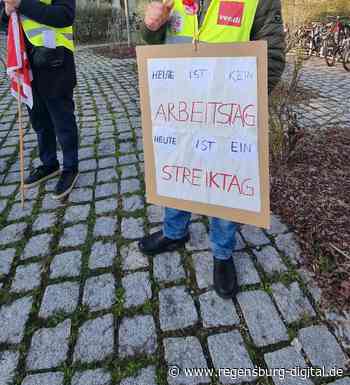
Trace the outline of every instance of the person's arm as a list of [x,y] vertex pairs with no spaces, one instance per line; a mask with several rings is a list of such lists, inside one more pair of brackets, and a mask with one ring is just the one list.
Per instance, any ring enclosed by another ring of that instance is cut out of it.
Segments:
[[53,0],[51,5],[47,5],[43,3],[38,0],[21,0],[20,4],[18,8],[20,13],[41,24],[47,25],[52,27],[59,28],[67,27],[72,25],[74,21],[75,15],[75,0]]
[[266,40],[268,44],[268,88],[270,93],[272,90],[279,81],[285,68],[286,57],[285,50],[285,36],[281,11],[281,0],[259,0],[259,1],[251,33],[251,40]]

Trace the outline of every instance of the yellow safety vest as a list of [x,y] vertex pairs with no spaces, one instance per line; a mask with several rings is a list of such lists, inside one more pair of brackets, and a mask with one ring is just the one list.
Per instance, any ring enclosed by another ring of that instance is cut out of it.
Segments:
[[[61,28],[57,28],[41,24],[21,14],[21,22],[26,36],[32,45],[37,46],[44,46],[44,32],[48,30],[54,31],[55,33],[56,46],[63,46],[70,50],[74,52],[73,30],[72,26]],[[40,0],[43,4],[50,5],[52,0]]]
[[245,42],[250,40],[250,34],[259,0],[239,0],[232,1],[216,0],[212,0],[204,17],[203,23],[198,31],[198,17],[186,13],[182,0],[175,0],[173,9],[167,31],[166,39],[166,43],[176,43],[187,42],[192,40],[195,30],[197,39],[202,42],[213,43]]

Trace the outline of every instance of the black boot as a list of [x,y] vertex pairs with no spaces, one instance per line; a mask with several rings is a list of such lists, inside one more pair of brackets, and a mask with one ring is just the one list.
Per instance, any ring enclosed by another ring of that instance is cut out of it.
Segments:
[[138,245],[141,252],[148,255],[153,255],[164,252],[171,251],[175,250],[181,247],[190,239],[188,233],[185,237],[175,240],[165,237],[162,230],[145,237],[139,241]]
[[213,274],[214,288],[216,292],[220,297],[225,298],[231,298],[236,295],[238,291],[238,287],[235,268],[232,256],[227,260],[218,259],[214,257],[214,265]]

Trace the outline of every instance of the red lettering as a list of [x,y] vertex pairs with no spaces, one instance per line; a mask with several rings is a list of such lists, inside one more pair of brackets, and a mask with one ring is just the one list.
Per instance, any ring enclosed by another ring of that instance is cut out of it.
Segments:
[[236,175],[233,175],[232,178],[231,182],[228,188],[227,192],[231,192],[230,191],[233,186],[236,186],[237,187],[240,194],[241,194],[241,187],[240,187],[238,179]]
[[214,176],[212,171],[210,171],[209,176],[210,176],[209,181],[209,187],[212,187],[213,183],[219,190],[220,188],[220,187],[215,181],[216,176],[220,174],[219,173],[215,173]]
[[198,104],[202,104],[202,105],[205,103],[201,102],[197,102],[193,101],[192,103],[192,107],[190,121],[192,122],[203,123],[203,119],[198,121],[199,120],[194,120],[194,116],[195,114],[199,114],[203,115],[203,111],[195,111],[195,105]]
[[166,180],[170,180],[172,176],[170,172],[166,171],[166,167],[167,168],[172,166],[164,165],[162,169],[162,172],[165,174],[167,174],[168,178],[166,178],[162,176],[162,179]]
[[[184,122],[188,121],[189,117],[187,106],[187,103],[183,101],[180,101],[179,104],[179,121]],[[182,115],[180,114],[185,114],[185,118],[181,118]],[[182,104],[182,108],[181,106]]]
[[191,184],[195,186],[200,186],[200,184],[196,184],[194,180],[196,179],[200,179],[202,177],[194,174],[197,172],[197,171],[201,173],[202,173],[203,170],[201,169],[194,168],[192,171],[192,180]]
[[251,108],[254,108],[254,105],[251,104],[244,107],[243,111],[244,121],[247,126],[255,126],[256,122],[256,119],[255,114],[248,114],[248,112],[247,110]]
[[191,175],[191,170],[189,168],[185,167],[183,169],[183,173],[182,182],[183,184],[185,180],[189,182],[191,185],[191,179],[187,178]]
[[245,179],[244,179],[242,183],[242,194],[248,196],[254,196],[255,190],[254,192],[254,187],[250,184],[246,186],[245,184],[249,181],[251,181],[251,179],[249,178]]

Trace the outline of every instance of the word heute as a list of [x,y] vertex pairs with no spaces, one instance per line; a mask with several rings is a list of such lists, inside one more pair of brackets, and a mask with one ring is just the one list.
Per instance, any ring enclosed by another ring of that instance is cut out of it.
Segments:
[[239,180],[238,176],[233,174],[202,169],[175,165],[164,165],[161,170],[162,173],[161,178],[166,181],[173,183],[188,184],[194,186],[200,186],[204,184],[207,188],[213,189],[225,192],[237,191],[240,195],[249,196],[249,197],[254,196],[255,192],[251,177]]
[[243,106],[233,102],[229,103],[215,102],[193,101],[190,104],[184,101],[180,101],[177,103],[161,103],[156,110],[156,112],[153,121],[170,122],[178,122],[191,123],[233,125],[239,122],[243,127],[248,126],[256,126],[256,109],[254,105],[250,104]]

